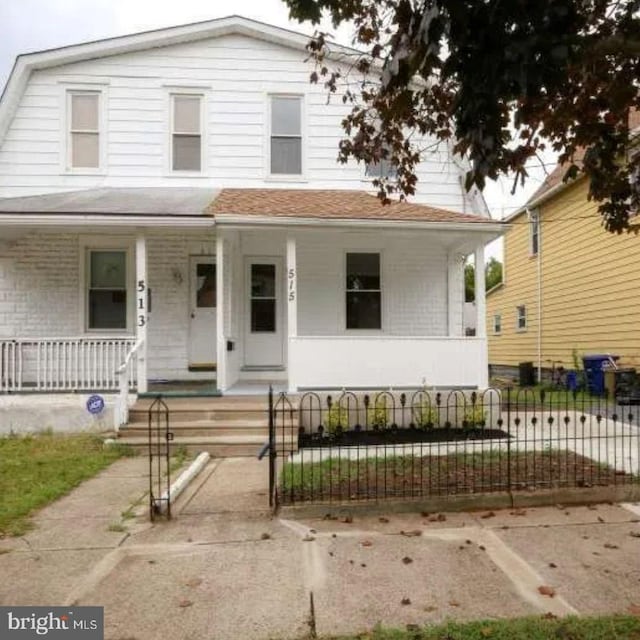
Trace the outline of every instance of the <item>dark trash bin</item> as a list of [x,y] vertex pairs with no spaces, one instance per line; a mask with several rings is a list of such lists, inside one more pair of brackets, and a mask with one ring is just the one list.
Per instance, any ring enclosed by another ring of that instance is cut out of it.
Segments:
[[535,384],[535,371],[534,367],[533,362],[520,362],[519,365],[519,384],[521,387],[534,386]]
[[578,387],[578,376],[576,371],[572,370],[566,372],[566,386],[567,390],[572,391],[577,391]]
[[583,361],[587,385],[587,389],[591,394],[601,396],[605,394],[605,380],[604,371],[607,365],[611,363],[612,359],[615,363],[619,358],[619,356],[610,354],[593,354],[583,356]]

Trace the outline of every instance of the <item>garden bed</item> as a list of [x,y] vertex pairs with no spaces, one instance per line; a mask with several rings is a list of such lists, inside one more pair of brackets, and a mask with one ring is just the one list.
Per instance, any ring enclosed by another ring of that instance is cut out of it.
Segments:
[[638,478],[566,450],[549,450],[522,452],[497,450],[480,453],[466,453],[420,456],[380,456],[357,459],[331,458],[316,462],[286,462],[280,476],[280,493],[282,503],[337,500],[363,500],[399,497],[420,497],[467,494],[499,491],[601,486],[630,483]]
[[421,443],[433,443],[457,441],[510,438],[509,434],[501,429],[480,427],[461,428],[457,427],[435,427],[428,429],[404,428],[377,430],[356,430],[352,429],[334,434],[315,433],[311,434],[305,433],[301,434],[299,440],[299,448],[349,447]]

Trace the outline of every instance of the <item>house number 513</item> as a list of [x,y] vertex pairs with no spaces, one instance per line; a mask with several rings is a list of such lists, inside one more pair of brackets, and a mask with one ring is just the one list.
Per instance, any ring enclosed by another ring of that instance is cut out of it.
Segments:
[[143,328],[146,324],[146,314],[144,313],[145,307],[145,297],[146,285],[145,280],[139,280],[137,284],[137,290],[138,294],[137,299],[137,306],[138,310],[142,312],[138,316],[138,326]]
[[288,301],[295,301],[295,293],[296,285],[295,281],[296,275],[294,269],[288,269]]

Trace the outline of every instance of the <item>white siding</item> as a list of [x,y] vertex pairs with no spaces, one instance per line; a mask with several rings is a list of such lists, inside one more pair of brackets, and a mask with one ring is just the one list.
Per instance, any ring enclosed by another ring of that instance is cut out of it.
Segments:
[[[360,165],[344,166],[335,162],[342,133],[340,122],[348,110],[335,95],[328,104],[323,86],[309,84],[310,63],[304,63],[305,53],[241,35],[228,35],[208,40],[70,64],[33,73],[0,151],[0,198],[99,186],[234,186],[238,187],[293,186],[300,188],[367,188]],[[64,173],[62,158],[64,151],[64,94],[66,86],[91,86],[91,82],[104,90],[107,103],[106,170],[103,175],[73,175]],[[267,97],[272,91],[305,95],[304,149],[307,171],[302,181],[284,182],[267,179]],[[206,162],[203,177],[178,177],[168,173],[168,93],[178,87],[204,91],[206,102]],[[419,169],[419,191],[414,200],[460,211],[471,210],[460,184],[460,169],[452,162],[445,144],[426,155]]]

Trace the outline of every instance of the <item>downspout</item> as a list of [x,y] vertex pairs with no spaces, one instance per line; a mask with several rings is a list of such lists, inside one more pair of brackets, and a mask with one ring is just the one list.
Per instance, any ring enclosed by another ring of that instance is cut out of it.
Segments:
[[[537,311],[538,318],[537,341],[537,378],[539,385],[542,381],[542,324],[543,320],[542,315],[542,266],[541,262],[542,256],[542,228],[539,209],[536,213],[537,223],[537,277]],[[527,207],[527,217],[531,221],[531,210]]]

